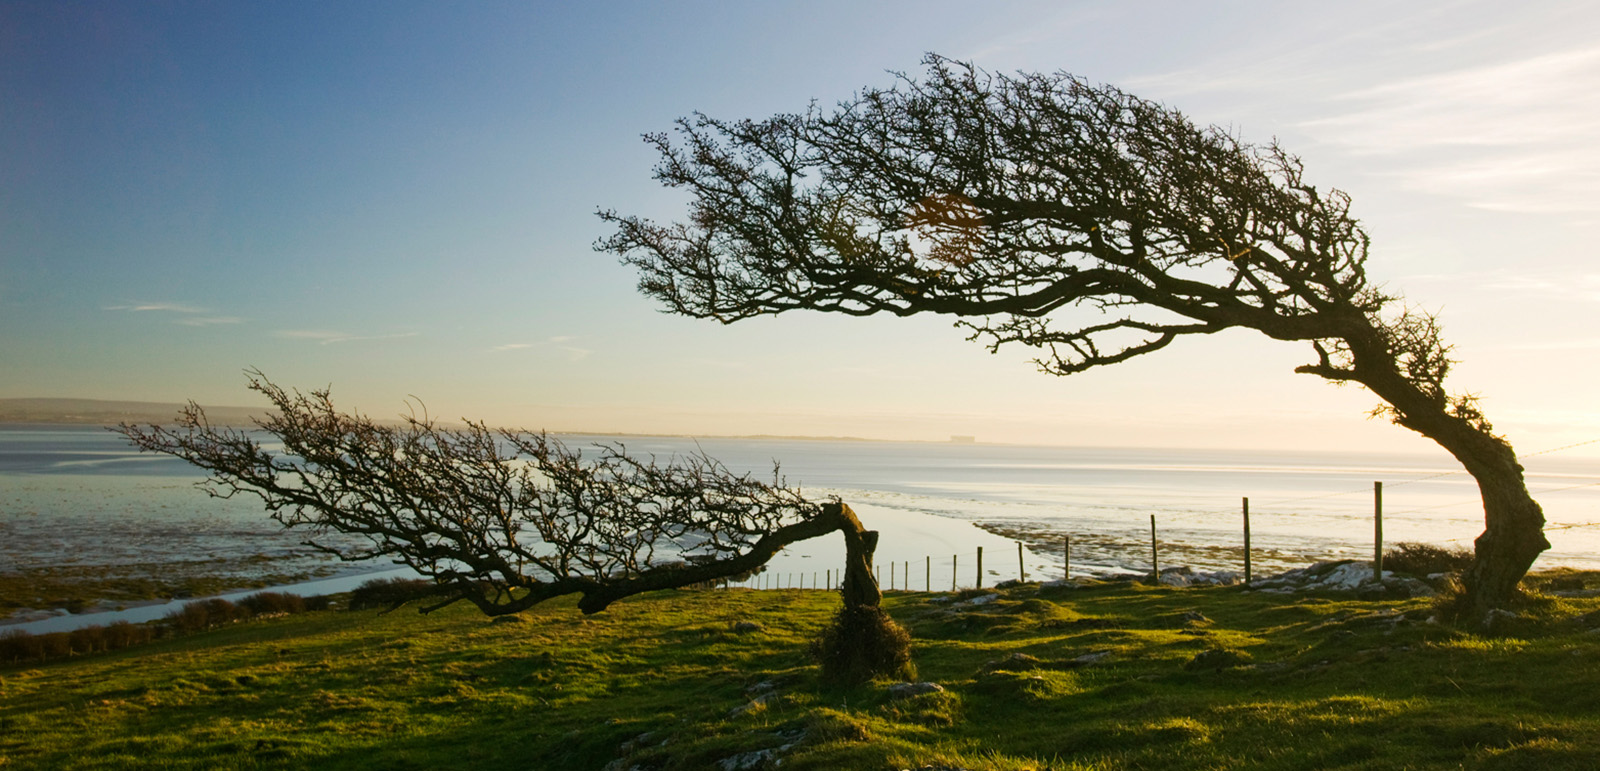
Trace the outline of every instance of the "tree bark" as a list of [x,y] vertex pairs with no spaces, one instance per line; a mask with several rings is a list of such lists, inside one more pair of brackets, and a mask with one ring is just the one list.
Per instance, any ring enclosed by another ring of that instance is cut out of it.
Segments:
[[872,561],[878,541],[878,532],[865,530],[853,511],[843,502],[824,503],[824,516],[835,518],[846,542],[846,563],[840,592],[847,608],[880,607],[882,595],[876,578],[872,572]]

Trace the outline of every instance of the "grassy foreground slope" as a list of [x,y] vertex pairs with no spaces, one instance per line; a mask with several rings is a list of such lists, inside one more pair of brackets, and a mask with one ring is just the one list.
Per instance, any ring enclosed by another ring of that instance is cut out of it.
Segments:
[[1125,584],[1080,590],[1015,586],[985,604],[957,603],[948,595],[890,594],[886,607],[914,634],[920,676],[946,690],[897,700],[883,683],[841,689],[820,685],[805,649],[839,603],[830,592],[666,592],[623,601],[601,615],[583,617],[570,602],[550,602],[511,622],[492,623],[465,606],[434,613],[321,612],[239,625],[114,653],[25,668],[0,669],[0,768],[322,768],[603,769],[699,769],[761,765],[779,757],[784,769],[891,769],[930,766],[982,769],[1590,769],[1600,767],[1600,638],[1572,619],[1600,608],[1600,600],[1548,599],[1507,636],[1483,638],[1427,623],[1427,601],[1373,602]]

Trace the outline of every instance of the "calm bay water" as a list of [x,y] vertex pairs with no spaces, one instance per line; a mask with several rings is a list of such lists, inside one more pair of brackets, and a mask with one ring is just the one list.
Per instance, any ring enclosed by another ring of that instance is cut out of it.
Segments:
[[[973,584],[975,547],[986,547],[985,583],[1018,575],[1016,537],[1029,543],[1022,560],[1032,576],[1060,576],[1063,536],[1071,536],[1073,573],[1149,570],[1150,515],[1156,516],[1163,564],[1237,570],[1241,561],[1241,497],[1251,498],[1254,563],[1259,574],[1330,558],[1367,558],[1372,550],[1372,482],[1383,481],[1386,541],[1421,541],[1467,547],[1483,527],[1476,488],[1448,457],[986,445],[802,440],[568,436],[570,446],[620,442],[632,453],[666,457],[699,449],[737,471],[769,476],[776,460],[785,479],[814,497],[838,495],[882,535],[878,557],[886,580],[894,564],[896,586],[916,588]],[[204,567],[245,565],[254,556],[279,568],[329,564],[263,514],[259,502],[245,496],[218,501],[195,488],[202,474],[178,459],[135,452],[121,436],[96,427],[0,426],[0,570],[64,564]],[[1600,521],[1600,461],[1551,455],[1528,458],[1529,485],[1546,509],[1553,547],[1536,566],[1600,568],[1600,527],[1573,526]],[[771,581],[811,584],[842,561],[842,546],[827,539],[794,547],[771,563]]]

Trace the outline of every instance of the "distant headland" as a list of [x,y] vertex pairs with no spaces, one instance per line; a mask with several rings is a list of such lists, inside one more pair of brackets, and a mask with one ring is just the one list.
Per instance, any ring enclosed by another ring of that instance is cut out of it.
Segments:
[[[172,403],[65,398],[2,398],[0,402],[0,424],[115,425],[119,423],[172,423],[184,405]],[[268,412],[265,408],[229,407],[206,407],[204,412],[215,425],[252,426],[252,418]]]

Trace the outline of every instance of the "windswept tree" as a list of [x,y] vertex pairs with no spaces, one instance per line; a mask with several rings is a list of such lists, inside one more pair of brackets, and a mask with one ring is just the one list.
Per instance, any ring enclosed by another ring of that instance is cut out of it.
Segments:
[[[775,475],[772,483],[737,474],[703,453],[674,458],[665,464],[630,456],[621,445],[600,445],[591,459],[542,433],[488,429],[482,422],[451,430],[414,414],[390,425],[335,410],[327,389],[307,393],[285,390],[252,371],[249,387],[269,398],[276,411],[257,421],[255,432],[213,425],[192,401],[172,427],[120,425],[119,430],[141,449],[177,456],[210,473],[203,486],[213,497],[256,496],[275,521],[307,531],[306,545],[345,561],[389,560],[408,566],[438,584],[437,600],[421,608],[426,612],[467,600],[489,616],[517,613],[556,596],[579,594],[583,613],[598,613],[617,600],[644,592],[698,585],[756,572],[786,545],[835,532],[843,533],[847,554],[841,591],[846,604],[821,641],[835,648],[834,658],[823,657],[824,673],[843,680],[895,674],[909,664],[908,636],[880,609],[881,593],[870,567],[877,539],[841,500],[810,501]],[[279,451],[262,444],[266,434],[282,445]]]
[[1066,74],[995,74],[930,54],[923,78],[901,75],[893,87],[866,89],[836,108],[730,122],[697,114],[678,121],[676,135],[646,135],[660,155],[655,178],[692,196],[686,221],[669,225],[603,210],[616,231],[596,245],[638,268],[641,290],[676,313],[731,322],[758,315],[808,309],[854,315],[943,313],[992,350],[1013,342],[1041,350],[1036,362],[1047,374],[1068,375],[1160,350],[1180,337],[1248,327],[1274,339],[1308,343],[1312,359],[1296,371],[1368,388],[1384,402],[1379,412],[1438,443],[1462,463],[1481,489],[1486,525],[1464,579],[1464,610],[1477,613],[1506,603],[1537,556],[1547,548],[1542,510],[1529,494],[1514,450],[1493,431],[1472,395],[1452,394],[1444,384],[1452,362],[1436,321],[1370,282],[1365,270],[1370,240],[1351,213],[1348,195],[1307,183],[1299,160],[1276,145],[1252,145],[1217,127],[1199,128],[1174,109]]

